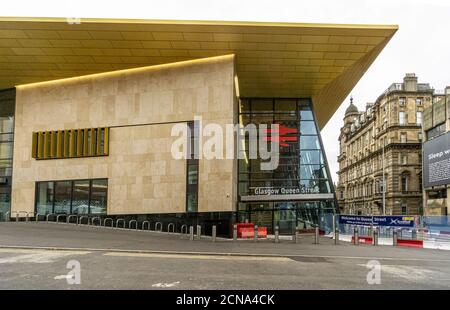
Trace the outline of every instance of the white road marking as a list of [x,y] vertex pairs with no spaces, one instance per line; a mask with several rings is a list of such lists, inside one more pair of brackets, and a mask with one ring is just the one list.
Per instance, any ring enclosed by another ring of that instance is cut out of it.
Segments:
[[[389,265],[385,265],[381,264],[381,272],[383,273],[393,275],[391,276],[402,278],[413,282],[418,281],[422,281],[433,278],[433,280],[436,276],[439,277],[440,273],[436,271],[431,270],[416,266]],[[358,264],[359,266],[366,267],[366,264]]]
[[152,287],[165,288],[170,288],[176,286],[178,284],[180,284],[180,281],[176,281],[178,282],[168,283],[157,283],[152,285]]
[[230,256],[208,255],[197,255],[175,254],[169,254],[147,253],[136,253],[114,252],[109,252],[104,254],[106,256],[132,257],[155,258],[162,258],[185,259],[191,259],[214,260],[221,260],[244,261],[265,261],[288,262],[293,261],[292,259],[285,257],[265,257],[243,256]]
[[55,276],[54,278],[55,280],[66,279],[72,279],[73,277],[73,275],[69,275],[65,274],[67,275],[63,275]]
[[61,258],[73,255],[82,255],[90,253],[86,251],[63,251],[41,250],[17,249],[0,249],[0,253],[22,254],[13,256],[0,258],[0,264],[26,263],[51,263]]

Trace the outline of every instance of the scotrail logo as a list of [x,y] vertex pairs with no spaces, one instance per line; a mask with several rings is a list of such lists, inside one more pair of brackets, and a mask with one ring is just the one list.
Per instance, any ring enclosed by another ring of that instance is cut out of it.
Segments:
[[287,147],[289,146],[288,142],[297,142],[298,140],[297,136],[298,132],[298,128],[290,128],[285,126],[281,124],[278,124],[278,130],[267,129],[266,128],[265,133],[269,135],[264,138],[264,140],[269,142],[269,141],[278,143],[280,147]]

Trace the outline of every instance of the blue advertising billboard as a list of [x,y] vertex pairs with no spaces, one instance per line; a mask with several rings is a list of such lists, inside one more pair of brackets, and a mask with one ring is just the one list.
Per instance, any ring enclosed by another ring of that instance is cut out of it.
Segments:
[[415,227],[416,220],[416,216],[370,216],[348,215],[339,215],[339,224],[359,225],[366,226],[378,226],[401,227]]

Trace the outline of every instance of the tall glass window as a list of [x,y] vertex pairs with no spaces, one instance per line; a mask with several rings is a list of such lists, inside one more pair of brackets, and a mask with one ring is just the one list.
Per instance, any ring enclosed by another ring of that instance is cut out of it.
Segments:
[[59,214],[63,213],[68,214],[106,214],[107,206],[107,190],[108,186],[107,179],[95,179],[91,180],[50,181],[40,182],[36,182],[36,213],[43,214],[55,213]]
[[54,208],[54,212],[57,213],[70,213],[71,197],[71,181],[57,181],[59,182],[55,182],[55,189]]
[[5,213],[10,211],[12,174],[12,168],[13,148],[15,100],[15,89],[0,91],[0,220],[4,217]]
[[199,150],[199,126],[198,122],[188,122],[188,129],[189,135],[188,148],[187,169],[186,192],[186,212],[198,212],[198,196],[199,158],[198,154]]
[[91,188],[90,203],[89,207],[90,213],[95,214],[105,214],[107,205],[107,187],[108,187],[106,179],[91,180]]
[[88,180],[81,180],[79,181],[74,181],[73,184],[73,189],[72,210],[71,214],[85,214],[89,213],[89,197],[90,181]]

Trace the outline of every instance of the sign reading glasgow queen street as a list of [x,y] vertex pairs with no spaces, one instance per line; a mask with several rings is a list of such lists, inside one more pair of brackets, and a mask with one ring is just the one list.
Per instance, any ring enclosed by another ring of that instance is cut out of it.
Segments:
[[368,226],[381,226],[402,227],[414,227],[416,222],[416,217],[412,216],[369,216],[347,215],[339,215],[339,224],[359,225]]
[[423,156],[423,183],[426,188],[433,186],[448,184],[450,183],[450,132],[435,138],[424,143],[423,148],[424,155]]

